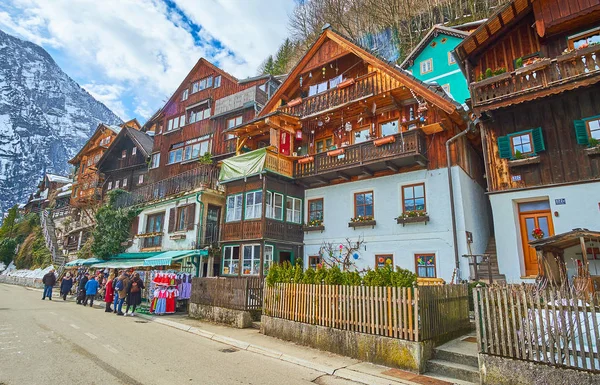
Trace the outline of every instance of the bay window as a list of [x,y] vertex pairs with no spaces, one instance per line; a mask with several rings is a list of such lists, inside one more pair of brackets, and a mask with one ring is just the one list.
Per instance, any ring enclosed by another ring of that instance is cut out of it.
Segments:
[[260,244],[252,244],[250,245],[243,245],[243,258],[242,275],[258,275],[260,272]]
[[246,193],[245,215],[245,219],[256,219],[261,218],[262,214],[262,191],[256,191],[254,192],[250,192]]
[[301,214],[302,200],[298,198],[290,197],[286,197],[286,221],[289,222],[300,224],[302,220],[301,218]]
[[283,194],[277,193],[267,192],[266,197],[266,217],[272,219],[283,220]]
[[242,219],[242,212],[243,198],[242,194],[234,194],[236,195],[231,195],[227,197],[226,218],[226,222],[239,221]]

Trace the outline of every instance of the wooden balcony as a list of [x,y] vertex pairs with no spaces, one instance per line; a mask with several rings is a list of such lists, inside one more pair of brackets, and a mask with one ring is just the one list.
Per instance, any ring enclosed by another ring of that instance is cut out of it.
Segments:
[[303,241],[303,233],[301,224],[288,223],[268,218],[264,220],[258,220],[242,221],[226,223],[223,226],[221,241],[225,242],[230,241],[242,241],[249,240],[270,239],[297,242],[300,243]]
[[372,72],[352,80],[353,84],[342,87],[337,87],[321,93],[303,98],[299,104],[291,106],[283,106],[278,109],[287,114],[303,117],[303,118],[318,114],[331,109],[338,108],[343,105],[385,92],[397,87],[396,82],[383,81],[383,76],[377,72]]
[[309,185],[316,183],[326,183],[331,180],[339,178],[348,179],[352,176],[365,175],[372,175],[376,171],[390,170],[397,171],[400,167],[418,165],[424,166],[427,162],[426,151],[427,147],[425,135],[419,128],[399,134],[394,135],[396,141],[378,146],[372,141],[344,147],[335,151],[340,153],[332,156],[333,151],[325,152],[314,155],[311,162],[302,163],[297,160],[294,165],[295,169],[294,177]]
[[283,175],[292,178],[294,173],[294,165],[292,160],[285,156],[276,153],[271,151],[267,151],[265,162],[265,169],[281,175]]
[[600,81],[600,44],[586,48],[577,50],[560,56],[554,59],[544,59],[528,66],[519,68],[512,72],[499,75],[470,84],[473,107],[481,109],[494,109],[544,96],[587,85]]

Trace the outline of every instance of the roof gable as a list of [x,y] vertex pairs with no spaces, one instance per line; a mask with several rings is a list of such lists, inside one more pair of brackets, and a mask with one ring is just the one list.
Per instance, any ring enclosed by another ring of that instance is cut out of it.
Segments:
[[469,35],[469,33],[456,29],[439,25],[434,25],[426,35],[409,54],[405,59],[400,65],[401,69],[406,69],[412,64],[411,62],[418,57],[421,52],[429,45],[432,40],[441,34],[443,35],[456,37],[462,39],[463,39]]
[[140,152],[147,158],[151,154],[153,143],[153,138],[147,134],[131,127],[124,127],[98,161],[97,166],[100,169],[103,163],[111,156],[120,156],[120,154],[113,154],[119,147],[125,137],[129,138]]
[[98,137],[108,130],[110,131],[112,136],[116,136],[121,130],[121,128],[117,126],[113,126],[107,125],[103,123],[100,123],[92,135],[80,150],[72,159],[67,162],[71,164],[75,164],[79,162],[82,154],[95,142]]

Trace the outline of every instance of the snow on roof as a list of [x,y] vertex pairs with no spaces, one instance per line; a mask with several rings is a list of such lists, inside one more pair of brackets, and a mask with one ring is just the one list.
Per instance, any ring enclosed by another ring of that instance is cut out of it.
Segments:
[[50,182],[67,183],[71,183],[72,181],[71,179],[67,177],[48,173],[46,176]]

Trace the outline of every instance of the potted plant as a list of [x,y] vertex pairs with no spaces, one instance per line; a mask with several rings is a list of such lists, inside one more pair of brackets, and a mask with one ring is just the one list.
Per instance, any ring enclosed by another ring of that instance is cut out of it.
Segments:
[[348,226],[353,228],[366,226],[370,226],[374,227],[376,225],[376,221],[375,221],[373,216],[362,216],[358,216],[350,219]]
[[426,225],[429,220],[429,217],[427,212],[423,210],[406,210],[401,215],[396,218],[397,223],[403,225],[403,226],[407,223],[419,223],[424,222]]
[[588,148],[585,149],[588,155],[599,155],[600,153],[600,142],[598,139],[594,138],[590,138],[588,142]]
[[321,231],[321,233],[324,229],[323,222],[323,220],[319,218],[316,218],[309,221],[308,222],[308,223],[303,226],[303,230],[306,231]]

